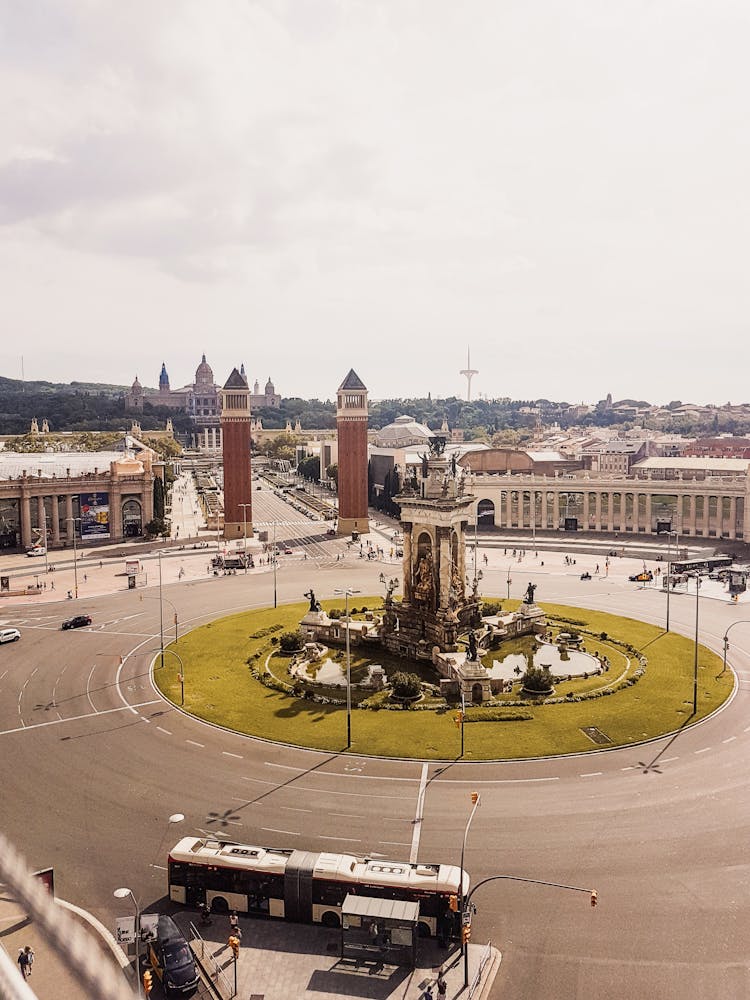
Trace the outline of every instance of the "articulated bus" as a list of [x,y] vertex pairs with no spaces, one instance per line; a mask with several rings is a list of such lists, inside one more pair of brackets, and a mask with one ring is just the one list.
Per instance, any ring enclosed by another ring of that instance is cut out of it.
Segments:
[[671,563],[671,572],[674,574],[691,573],[708,574],[717,570],[724,569],[728,569],[733,564],[733,557],[729,555],[716,555],[704,558],[700,558],[684,560],[676,560]]
[[469,877],[464,871],[460,887],[461,870],[457,866],[399,862],[335,854],[251,846],[215,839],[185,837],[173,848],[168,857],[168,892],[172,902],[195,906],[202,902],[216,912],[238,911],[253,916],[265,916],[300,922],[312,922],[331,927],[340,927],[342,905],[347,893],[420,902],[419,932],[424,936],[436,935],[445,940],[460,933],[460,914],[452,909],[451,898],[469,892]]

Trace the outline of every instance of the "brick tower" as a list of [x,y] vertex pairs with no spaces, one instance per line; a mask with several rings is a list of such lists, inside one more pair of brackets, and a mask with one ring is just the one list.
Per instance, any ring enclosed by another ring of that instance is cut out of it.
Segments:
[[337,391],[338,488],[339,513],[338,518],[338,533],[369,532],[368,509],[368,451],[367,447],[368,413],[368,399],[366,386],[351,369]]
[[252,512],[251,505],[251,420],[249,400],[250,392],[246,381],[235,367],[222,390],[221,433],[224,475],[224,539],[243,539],[246,524],[248,537],[252,537]]

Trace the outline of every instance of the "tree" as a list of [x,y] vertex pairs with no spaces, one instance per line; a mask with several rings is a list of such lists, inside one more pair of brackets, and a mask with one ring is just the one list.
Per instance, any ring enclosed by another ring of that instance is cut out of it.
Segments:
[[165,498],[163,482],[159,476],[156,476],[153,484],[153,509],[155,521],[163,521],[165,514]]
[[338,463],[327,466],[326,470],[326,474],[327,478],[333,480],[338,486]]
[[319,481],[319,474],[320,464],[318,456],[310,456],[301,460],[297,468],[298,473],[308,480],[315,481]]
[[392,690],[395,697],[404,699],[413,698],[420,694],[421,690],[421,681],[418,674],[410,672],[399,671],[395,673],[391,679]]

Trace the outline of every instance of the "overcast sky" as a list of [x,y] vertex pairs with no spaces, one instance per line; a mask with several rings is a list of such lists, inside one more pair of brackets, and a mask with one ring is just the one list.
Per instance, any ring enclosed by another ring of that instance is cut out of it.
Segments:
[[204,350],[219,382],[243,360],[251,380],[272,377],[281,395],[328,398],[353,366],[375,397],[465,394],[466,348],[476,369],[473,395],[593,400],[603,396],[731,402],[750,400],[750,280],[750,4],[742,0],[368,0],[0,0],[0,187],[1,375],[34,378],[155,384],[164,359],[174,387],[189,382]]

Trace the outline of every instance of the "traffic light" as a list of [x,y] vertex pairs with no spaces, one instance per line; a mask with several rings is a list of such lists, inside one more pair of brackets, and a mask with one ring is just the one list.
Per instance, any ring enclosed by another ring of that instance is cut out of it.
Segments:
[[240,950],[240,942],[239,938],[234,935],[231,935],[228,940],[228,944],[232,951],[235,960],[237,960],[239,956]]
[[454,718],[454,721],[458,729],[462,726],[464,718],[464,713],[459,710],[457,714]]
[[598,898],[598,894],[596,890],[592,890],[590,897],[591,906],[592,908],[597,906]]
[[458,912],[458,896],[454,894],[449,896],[449,909],[453,912]]
[[142,975],[143,990],[146,996],[150,994],[153,988],[153,978],[151,970],[145,970]]
[[466,924],[462,926],[462,945],[466,945],[469,943],[471,935],[471,924]]
[[471,799],[473,805],[477,804],[479,797],[479,793],[475,792],[471,792]]

